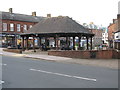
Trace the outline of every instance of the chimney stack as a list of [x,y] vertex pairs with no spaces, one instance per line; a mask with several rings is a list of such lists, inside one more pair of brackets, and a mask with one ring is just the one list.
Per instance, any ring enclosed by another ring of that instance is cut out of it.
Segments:
[[50,18],[51,18],[51,14],[47,14],[47,17]]
[[9,13],[13,13],[12,8],[9,8]]
[[113,19],[113,23],[116,23],[117,19]]
[[32,12],[32,16],[36,16],[36,12]]

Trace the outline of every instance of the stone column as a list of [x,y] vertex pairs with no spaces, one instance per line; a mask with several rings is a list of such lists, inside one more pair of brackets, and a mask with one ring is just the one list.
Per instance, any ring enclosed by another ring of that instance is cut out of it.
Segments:
[[8,36],[6,36],[7,48],[9,46],[8,41]]
[[86,37],[87,43],[86,41],[87,45],[87,50],[89,50],[88,38],[89,37]]
[[79,38],[78,45],[79,50],[80,50],[81,44],[80,45],[81,39],[81,35],[80,37],[79,35],[78,40]]
[[41,49],[41,37],[39,37],[39,43],[38,46],[39,44],[39,49]]
[[22,51],[24,51],[24,36],[22,36]]
[[27,35],[26,38],[26,50],[30,49],[29,48],[28,41],[29,37]]
[[15,46],[17,49],[17,35],[15,33]]
[[71,40],[69,36],[69,48],[71,43],[70,42]]
[[75,50],[75,37],[73,37],[73,50]]
[[55,42],[55,48],[57,51],[59,47],[58,46],[58,38],[57,34],[54,38]]
[[66,44],[68,44],[68,37],[66,37]]
[[92,49],[92,35],[91,38],[90,42],[91,40],[91,51]]
[[47,37],[45,37],[45,48],[47,48]]
[[54,45],[56,50],[56,37],[54,37],[55,44]]
[[58,42],[59,38],[60,37],[56,37],[56,50],[60,49],[59,48]]
[[33,48],[34,52],[36,52],[35,47],[35,36],[33,36]]
[[66,44],[68,48],[69,46],[69,37],[66,37]]

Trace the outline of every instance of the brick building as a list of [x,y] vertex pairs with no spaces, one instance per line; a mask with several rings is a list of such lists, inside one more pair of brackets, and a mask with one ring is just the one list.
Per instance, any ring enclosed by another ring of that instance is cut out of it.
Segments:
[[2,46],[6,47],[10,46],[12,47],[16,47],[18,43],[19,45],[20,43],[20,38],[21,40],[20,34],[24,32],[25,31],[26,31],[41,20],[45,18],[44,17],[36,16],[36,12],[32,12],[32,15],[27,15],[23,14],[13,13],[12,8],[11,9],[10,7],[9,12],[1,12],[0,15],[0,23],[1,21],[0,25],[1,23],[0,28],[0,33],[1,31],[0,36],[2,37],[1,42],[0,42]]
[[[106,27],[101,27],[103,26],[96,25],[92,22],[89,24],[83,23],[83,25],[84,27],[89,29],[94,35],[95,33],[95,36],[93,38],[93,48],[95,49],[99,49],[97,47],[103,46],[101,45],[105,44],[107,47],[108,43],[108,33]],[[103,47],[101,47],[101,48],[102,48]]]
[[114,38],[114,32],[118,31],[117,30],[117,19],[113,19],[113,23],[111,23],[108,27],[108,38],[109,48],[113,48],[114,46],[113,42]]
[[94,34],[96,35],[93,37],[93,47],[98,47],[102,45],[103,44],[102,37],[102,33],[105,31],[98,29],[88,29]]
[[118,31],[114,32],[114,48],[118,50],[120,50],[120,14],[118,14],[117,17],[117,26],[116,30]]
[[102,32],[102,39],[104,45],[105,43],[108,47],[108,34],[107,30],[104,30],[103,34]]

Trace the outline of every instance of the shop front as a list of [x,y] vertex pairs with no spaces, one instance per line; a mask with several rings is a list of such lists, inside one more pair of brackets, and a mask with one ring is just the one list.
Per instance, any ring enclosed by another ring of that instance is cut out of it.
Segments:
[[116,32],[114,35],[114,40],[115,38],[114,43],[114,48],[118,50],[120,50],[120,31]]
[[7,34],[3,33],[5,34],[0,34],[1,38],[1,46],[5,48],[9,47],[13,48],[17,47],[18,41],[19,43],[21,39],[19,35],[17,34],[18,35],[14,34]]

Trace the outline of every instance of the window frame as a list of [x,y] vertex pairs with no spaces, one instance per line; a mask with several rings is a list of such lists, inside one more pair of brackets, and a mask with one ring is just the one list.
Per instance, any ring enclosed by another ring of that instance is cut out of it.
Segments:
[[[8,29],[8,24],[4,22],[3,22],[2,26],[3,24],[2,31],[7,31]],[[6,24],[6,30],[4,26],[4,25]]]
[[[13,28],[15,27],[14,23],[10,23],[10,31],[12,32],[16,29]],[[11,26],[12,24],[13,26],[12,28]]]
[[[21,24],[18,24],[16,25],[17,31],[17,32],[21,32]],[[19,25],[19,27],[17,26]]]
[[[23,31],[27,31],[27,24],[24,24],[23,27]],[[26,25],[26,30],[25,28]]]
[[29,29],[33,27],[33,25],[29,25]]

